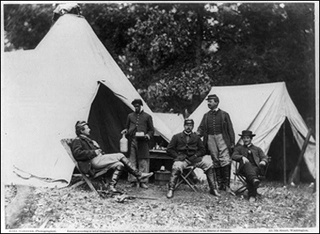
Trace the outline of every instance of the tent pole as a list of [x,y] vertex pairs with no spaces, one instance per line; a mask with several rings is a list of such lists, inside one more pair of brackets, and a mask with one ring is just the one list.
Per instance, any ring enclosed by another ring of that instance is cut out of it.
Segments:
[[300,155],[299,156],[298,161],[294,169],[294,170],[289,179],[289,183],[291,184],[292,183],[294,179],[297,175],[299,168],[299,166],[302,160],[304,154],[308,145],[311,135],[311,129],[309,129],[305,140],[301,149]]
[[286,175],[286,145],[285,130],[285,122],[284,120],[283,127],[283,149],[284,165],[284,185],[286,185],[286,180],[287,182]]

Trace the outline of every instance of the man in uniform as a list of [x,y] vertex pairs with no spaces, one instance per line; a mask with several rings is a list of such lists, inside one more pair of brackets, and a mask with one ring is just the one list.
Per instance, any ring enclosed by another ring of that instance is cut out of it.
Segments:
[[209,155],[205,156],[205,148],[202,141],[198,135],[192,132],[194,125],[194,121],[191,119],[186,119],[184,122],[184,131],[173,136],[167,148],[167,154],[175,159],[172,168],[171,175],[169,183],[169,189],[167,194],[167,198],[172,198],[174,194],[173,194],[178,178],[185,168],[190,165],[193,165],[200,168],[205,172],[210,190],[210,193],[216,196],[220,196],[217,190],[217,188],[213,166],[211,157]]
[[[132,162],[133,166],[143,172],[149,172],[149,141],[154,133],[154,128],[153,123],[152,116],[144,112],[143,107],[142,109],[143,104],[141,99],[134,99],[131,104],[134,106],[135,110],[134,112],[129,114],[126,121],[126,128],[120,134],[126,134],[129,140],[130,148],[130,153],[129,160]],[[131,182],[133,186],[141,187],[147,189],[147,180],[140,181],[140,184],[133,176],[129,175],[128,177],[128,181]]]
[[76,133],[77,137],[72,141],[71,145],[71,149],[74,157],[77,161],[79,167],[82,172],[89,175],[93,173],[92,169],[113,169],[114,171],[111,180],[109,184],[109,190],[113,192],[117,192],[115,187],[124,169],[125,169],[131,174],[136,177],[139,181],[147,178],[153,175],[153,173],[143,173],[133,167],[129,160],[121,153],[105,154],[100,147],[98,143],[90,138],[90,132],[91,130],[88,125],[86,121],[77,121],[75,128]]
[[198,128],[197,133],[200,137],[204,137],[204,144],[206,148],[209,152],[213,160],[215,173],[216,173],[219,190],[223,190],[232,193],[230,189],[231,159],[231,155],[235,142],[235,136],[232,123],[230,117],[228,113],[218,108],[219,103],[219,99],[217,95],[213,94],[214,95],[208,95],[207,99],[208,103],[209,111],[205,113],[200,124]]

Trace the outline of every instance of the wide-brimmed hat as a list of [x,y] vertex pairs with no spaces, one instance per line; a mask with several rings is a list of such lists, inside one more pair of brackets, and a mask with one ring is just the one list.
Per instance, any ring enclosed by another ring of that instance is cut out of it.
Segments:
[[136,104],[138,104],[142,106],[143,104],[142,100],[140,99],[134,99],[131,104],[134,106]]
[[212,94],[208,95],[209,96],[205,99],[208,100],[213,99],[218,102],[219,102],[219,99],[217,95],[215,94]]
[[257,136],[251,132],[253,131],[245,130],[244,130],[243,129],[242,134],[237,134],[242,137],[243,136],[248,136],[252,137]]

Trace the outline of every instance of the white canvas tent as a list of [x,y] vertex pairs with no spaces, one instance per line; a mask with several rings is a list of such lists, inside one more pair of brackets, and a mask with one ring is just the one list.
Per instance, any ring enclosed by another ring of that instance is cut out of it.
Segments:
[[182,126],[183,128],[184,118],[182,114],[168,113],[164,113],[156,112],[155,114],[167,125],[173,134],[174,134],[178,133],[179,129],[180,131]]
[[[109,135],[111,150],[116,150],[118,140],[120,140],[120,131],[124,124],[127,113],[132,111],[131,101],[136,98],[141,98],[137,92],[100,41],[84,18],[66,14],[57,21],[36,48],[32,51],[4,53],[2,60],[1,98],[2,126],[1,132],[2,142],[1,153],[2,179],[3,183],[25,184],[34,186],[63,187],[69,184],[73,172],[74,166],[60,142],[62,138],[75,138],[74,126],[77,120],[88,120],[92,131],[101,143],[102,135]],[[144,108],[146,112],[152,115],[156,130],[168,141],[171,137],[171,132],[166,126],[149,108],[144,101]],[[106,116],[98,116],[100,112],[94,109],[94,105],[102,108],[101,112],[109,114]],[[105,100],[99,101],[97,95]],[[99,131],[99,124],[103,125]],[[117,113],[118,108],[121,112]]]
[[[220,100],[219,108],[223,109],[229,113],[231,118],[236,136],[236,144],[239,140],[242,130],[252,130],[256,135],[253,139],[253,144],[262,148],[265,153],[268,153],[272,141],[286,119],[289,121],[293,135],[300,149],[301,149],[308,132],[308,128],[291,99],[289,95],[284,82],[252,85],[224,86],[217,86],[213,87],[208,94],[216,94]],[[316,176],[316,147],[314,138],[311,137],[304,155],[304,160],[311,175],[314,179]],[[194,112],[189,117],[195,120],[195,130],[197,130],[203,116],[209,109],[205,99]],[[290,154],[287,159],[290,160]]]

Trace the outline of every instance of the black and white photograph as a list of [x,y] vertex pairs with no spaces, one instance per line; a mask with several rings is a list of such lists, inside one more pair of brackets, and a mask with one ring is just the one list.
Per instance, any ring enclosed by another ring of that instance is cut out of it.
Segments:
[[83,233],[89,232],[192,233],[196,232],[213,233],[319,233],[319,1],[48,1],[1,1],[1,233],[24,232]]

